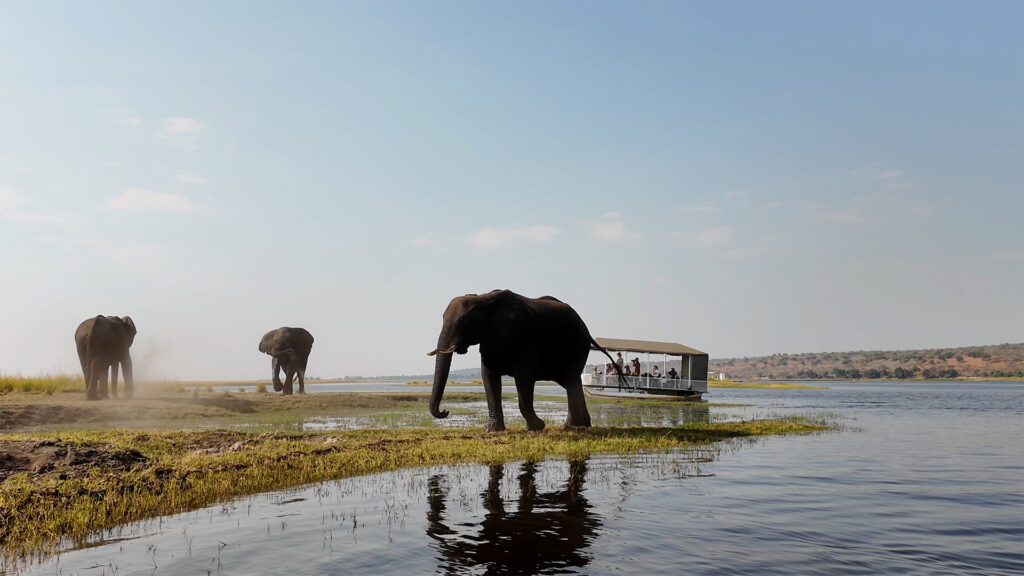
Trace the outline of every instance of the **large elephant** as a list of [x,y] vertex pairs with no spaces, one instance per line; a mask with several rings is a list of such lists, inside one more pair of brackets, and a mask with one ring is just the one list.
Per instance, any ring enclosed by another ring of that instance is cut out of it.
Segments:
[[568,416],[565,423],[566,427],[589,427],[591,423],[583,392],[581,375],[592,345],[604,352],[591,336],[583,320],[570,306],[550,296],[533,299],[505,290],[496,290],[482,295],[470,294],[452,299],[443,315],[443,324],[436,348],[427,355],[436,355],[434,377],[429,409],[434,418],[446,418],[449,412],[440,410],[440,403],[450,370],[453,353],[465,354],[469,346],[480,344],[482,377],[488,405],[489,416],[486,431],[501,431],[505,429],[501,398],[501,376],[508,375],[515,379],[520,411],[525,419],[529,430],[542,430],[545,425],[535,412],[533,405],[535,383],[539,380],[553,380],[566,389],[568,400]]
[[[272,378],[274,390],[290,396],[293,392],[293,379],[297,377],[299,388],[299,394],[304,393],[304,377],[310,352],[314,340],[311,334],[303,328],[282,327],[265,334],[259,343],[259,351],[272,356]],[[282,385],[279,374],[282,369],[285,374],[285,381]]]
[[129,349],[137,333],[136,326],[130,317],[103,316],[99,315],[81,322],[75,333],[76,346],[86,385],[86,400],[96,400],[108,397],[107,384],[108,368],[111,373],[111,385],[110,396],[117,397],[118,365],[123,370],[125,383],[124,390],[126,398],[132,398],[134,391],[133,371]]

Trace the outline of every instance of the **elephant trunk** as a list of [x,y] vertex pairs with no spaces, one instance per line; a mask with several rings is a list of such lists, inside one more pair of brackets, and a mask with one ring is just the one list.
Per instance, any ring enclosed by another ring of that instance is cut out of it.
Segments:
[[440,403],[449,374],[453,356],[452,352],[439,352],[436,354],[434,378],[429,407],[430,414],[437,418],[445,418],[449,416],[449,411],[440,411]]

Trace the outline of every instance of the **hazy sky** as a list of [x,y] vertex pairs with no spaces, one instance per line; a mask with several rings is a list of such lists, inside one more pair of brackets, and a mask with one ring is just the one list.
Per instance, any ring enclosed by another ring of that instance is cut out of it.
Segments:
[[[132,315],[140,330],[132,351],[138,373],[151,378],[210,379],[269,377],[270,361],[256,349],[263,332],[283,325],[307,327],[315,337],[309,376],[426,374],[448,300],[457,295],[507,288],[529,296],[553,295],[575,306],[595,336],[675,341],[724,357],[803,352],[947,347],[1024,341],[1024,6],[1019,2],[748,2],[31,2],[2,0],[0,9],[0,375],[78,372],[73,333],[80,320],[99,314]],[[476,347],[453,367],[479,365]]]

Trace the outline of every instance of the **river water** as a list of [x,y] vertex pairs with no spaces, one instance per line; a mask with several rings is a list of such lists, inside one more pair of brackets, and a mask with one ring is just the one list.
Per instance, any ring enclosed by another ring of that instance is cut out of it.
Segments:
[[288,491],[253,496],[203,510],[119,528],[90,548],[66,551],[39,564],[19,567],[24,573],[37,574],[633,574],[951,574],[1021,575],[1024,569],[1024,384],[1017,382],[948,383],[829,383],[829,390],[711,389],[709,402],[746,405],[703,408],[710,419],[755,418],[789,414],[824,415],[840,422],[842,430],[823,434],[730,442],[715,453],[705,451],[653,456],[593,456],[586,460],[423,468],[331,482]]

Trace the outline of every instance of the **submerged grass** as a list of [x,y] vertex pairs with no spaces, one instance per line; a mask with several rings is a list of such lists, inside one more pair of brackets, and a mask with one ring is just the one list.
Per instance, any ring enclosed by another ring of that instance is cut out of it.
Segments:
[[[827,423],[784,420],[719,423],[705,422],[667,428],[597,428],[575,431],[549,429],[539,433],[519,429],[494,434],[462,429],[398,429],[311,433],[255,433],[223,430],[197,431],[128,432],[124,430],[12,435],[0,441],[7,454],[41,449],[60,455],[46,471],[21,472],[7,476],[0,485],[0,539],[5,557],[12,558],[52,550],[63,538],[79,544],[95,531],[156,516],[178,513],[239,496],[320,481],[419,466],[466,463],[498,464],[514,460],[538,461],[551,456],[584,457],[593,453],[620,453],[665,452],[737,437],[817,432],[829,428]],[[75,454],[89,460],[84,467]]]

